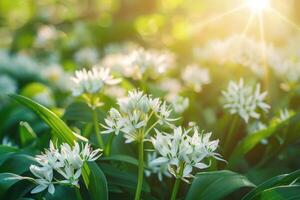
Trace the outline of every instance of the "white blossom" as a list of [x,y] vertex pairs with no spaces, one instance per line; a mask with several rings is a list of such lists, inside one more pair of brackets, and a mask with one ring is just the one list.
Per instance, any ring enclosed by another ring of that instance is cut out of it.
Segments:
[[172,53],[167,51],[147,50],[141,47],[121,52],[109,54],[103,58],[102,65],[111,67],[115,71],[117,71],[127,77],[132,78],[136,80],[139,80],[148,75],[153,78],[157,78],[159,75],[164,73],[175,65],[175,58]]
[[170,177],[171,177],[171,175],[168,170],[168,166],[167,163],[156,164],[152,162],[153,160],[157,159],[157,153],[155,152],[151,153],[148,153],[147,156],[147,166],[145,170],[145,175],[149,177],[152,174],[157,174],[159,181],[163,181],[163,176]]
[[120,79],[114,79],[112,75],[110,74],[110,70],[107,68],[99,67],[95,67],[90,70],[83,69],[75,72],[75,76],[70,80],[72,80],[74,84],[72,88],[73,90],[73,95],[75,96],[79,96],[86,93],[91,94],[93,94],[99,92],[104,86],[105,85],[114,85],[120,82]]
[[191,65],[189,65],[183,70],[182,75],[182,79],[187,86],[193,88],[196,92],[200,92],[202,90],[202,86],[211,83],[210,76],[208,69],[203,68],[195,64]]
[[[159,98],[154,98],[149,95],[147,95],[142,92],[137,90],[132,90],[134,91],[130,91],[127,97],[121,98],[118,100],[119,110],[112,108],[108,113],[108,115],[105,120],[105,124],[101,126],[103,126],[105,130],[101,133],[110,133],[119,134],[120,132],[124,133],[124,136],[126,140],[125,142],[128,143],[139,140],[141,136],[143,130],[147,130],[151,125],[155,126],[157,124],[163,125],[165,124],[170,125],[169,121],[170,122],[175,120],[170,117],[172,109],[168,106],[167,106],[166,102],[162,102]],[[155,117],[155,122],[149,123],[153,121],[149,120],[153,117]]]
[[[204,160],[207,158],[212,157],[219,160],[222,160],[220,155],[215,152],[218,146],[218,140],[210,141],[211,133],[204,134],[203,132],[199,133],[198,128],[195,126],[187,130],[186,130],[181,127],[177,127],[170,133],[164,133],[156,130],[157,134],[156,137],[152,137],[152,143],[155,149],[161,156],[152,161],[152,165],[168,164],[168,168],[170,173],[174,175],[176,178],[180,178],[186,181],[186,178],[191,178],[193,168],[204,169],[209,167],[209,163]],[[182,175],[178,174],[180,167],[184,167],[183,173]],[[192,133],[192,135],[189,134]]]
[[[78,183],[81,173],[84,162],[94,161],[101,156],[100,149],[92,150],[89,144],[85,144],[82,148],[76,141],[73,147],[66,143],[61,144],[59,148],[56,148],[54,144],[50,140],[50,145],[49,149],[46,149],[45,152],[40,155],[37,155],[35,159],[40,166],[34,165],[30,165],[30,171],[38,178],[34,181],[38,184],[30,193],[38,193],[48,188],[49,193],[53,194],[55,190],[54,184],[66,184],[75,186],[79,187]],[[54,171],[60,174],[64,179],[60,180],[56,178],[53,178]]]
[[83,48],[76,52],[74,57],[76,62],[80,65],[83,65],[89,67],[94,65],[97,64],[98,60],[99,60],[99,56],[97,50],[95,48],[85,47],[87,48]]
[[239,83],[233,82],[235,81],[230,81],[230,82],[226,91],[222,91],[222,93],[224,97],[226,102],[225,103],[224,108],[228,110],[230,114],[237,114],[242,118],[243,118],[247,124],[250,118],[259,119],[260,117],[258,110],[260,110],[267,113],[270,108],[270,106],[266,103],[264,101],[267,95],[267,92],[260,93],[260,84],[256,84],[255,88],[248,85],[244,85],[244,83],[243,79],[240,79]]
[[189,99],[187,97],[179,96],[175,96],[171,99],[171,103],[175,112],[178,113],[183,113],[189,106]]
[[53,176],[53,171],[51,168],[47,167],[40,167],[33,165],[31,165],[30,167],[30,171],[39,179],[36,179],[36,183],[39,184],[30,192],[33,193],[38,193],[43,191],[48,188],[48,192],[51,194],[52,194],[56,191],[52,182]]

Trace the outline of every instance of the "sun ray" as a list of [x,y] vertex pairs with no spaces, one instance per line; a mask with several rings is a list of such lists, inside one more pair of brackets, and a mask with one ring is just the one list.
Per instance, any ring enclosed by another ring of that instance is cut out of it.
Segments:
[[193,30],[195,31],[200,29],[214,22],[219,20],[220,19],[221,19],[226,16],[233,14],[233,13],[238,12],[246,7],[246,4],[242,4],[226,12],[220,14],[214,17],[198,23],[196,24],[194,24],[194,26]]
[[253,21],[253,19],[255,15],[254,13],[251,13],[250,17],[248,18],[247,23],[243,31],[242,32],[242,36],[245,36],[247,32]]
[[274,13],[281,19],[288,24],[295,28],[299,31],[300,31],[300,27],[295,23],[288,18],[282,14],[277,10],[273,8],[271,8],[271,12],[272,10],[273,12]]
[[[262,61],[264,69],[264,86],[266,90],[270,93],[269,88],[269,71],[267,63],[266,47],[265,32],[264,27],[264,23],[263,14],[261,13],[258,14],[259,25],[259,29],[260,35],[261,45]],[[270,97],[270,94],[269,95]]]

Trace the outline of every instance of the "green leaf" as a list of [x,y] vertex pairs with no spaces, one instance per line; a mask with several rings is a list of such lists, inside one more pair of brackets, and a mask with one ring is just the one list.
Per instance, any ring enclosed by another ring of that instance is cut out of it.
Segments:
[[35,133],[31,127],[27,122],[22,122],[24,121],[20,122],[19,131],[21,143],[23,146],[27,145],[34,141],[37,137]]
[[[135,189],[137,185],[137,181],[138,177],[137,177],[136,173],[134,173],[126,171],[121,171],[118,169],[110,165],[106,164],[101,164],[100,166],[101,168],[108,178],[108,183],[111,185],[119,186],[120,187],[130,189]],[[144,180],[142,188],[142,191],[146,192],[150,192],[150,187],[148,183]]]
[[215,200],[224,199],[228,195],[233,192],[241,188],[250,187],[254,187],[256,186],[252,183],[244,176],[231,171],[223,170],[224,171],[209,172],[205,172],[197,174],[196,178],[194,180],[188,192],[186,200],[199,200],[203,199],[204,200],[208,199],[211,200]]
[[109,161],[118,161],[128,163],[133,165],[138,166],[138,160],[135,158],[127,155],[115,154],[117,155],[112,155],[108,157],[104,157],[100,158],[100,160]]
[[[75,102],[73,103],[67,107],[63,117],[65,120],[78,121],[85,122],[89,122],[93,121],[93,117],[92,115],[93,111],[92,110],[86,103],[80,102]],[[104,120],[105,113],[98,109],[97,110],[98,116],[98,120],[99,118],[101,122],[103,118]]]
[[13,154],[15,155],[10,155],[2,164],[0,168],[0,171],[3,172],[9,172],[17,174],[23,174],[23,173],[28,171],[30,165],[35,163],[35,161],[33,157],[25,154]]
[[56,135],[61,141],[66,142],[69,144],[73,144],[73,141],[75,141],[76,137],[75,135],[67,125],[54,113],[45,107],[41,105],[26,97],[20,95],[12,94],[10,96],[23,105],[37,113],[51,128],[55,131]]
[[291,183],[295,180],[300,177],[300,170],[297,170],[297,171],[287,174],[276,176],[259,185],[248,193],[248,194],[244,196],[242,200],[250,200],[257,199],[261,192],[263,192],[263,191],[276,186],[280,186],[287,185]]
[[0,145],[0,166],[9,158],[13,155],[18,151],[18,149],[14,147],[2,145]]
[[21,180],[24,180],[17,175],[12,173],[0,173],[0,199],[5,199],[4,195],[7,190],[16,183]]
[[273,134],[274,134],[276,129],[277,129],[277,126],[272,126],[265,129],[249,135],[244,138],[237,146],[231,155],[231,156],[228,163],[229,163],[228,167],[229,167],[235,164],[246,154],[258,144],[260,143],[260,141],[269,137]]
[[258,199],[263,200],[295,200],[300,199],[300,186],[298,185],[293,185],[289,186],[280,186],[268,189],[268,190],[263,191],[260,198]]
[[95,200],[107,200],[108,198],[108,191],[106,178],[104,174],[97,164],[93,162],[91,163],[85,163],[83,167],[83,178],[86,186],[90,193],[92,199]]

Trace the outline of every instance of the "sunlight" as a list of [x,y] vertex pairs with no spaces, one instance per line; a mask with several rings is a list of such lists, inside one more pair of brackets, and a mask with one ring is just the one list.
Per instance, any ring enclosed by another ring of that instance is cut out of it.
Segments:
[[261,12],[266,9],[270,7],[270,3],[269,0],[246,0],[246,3],[249,8],[254,12],[259,13],[257,12]]

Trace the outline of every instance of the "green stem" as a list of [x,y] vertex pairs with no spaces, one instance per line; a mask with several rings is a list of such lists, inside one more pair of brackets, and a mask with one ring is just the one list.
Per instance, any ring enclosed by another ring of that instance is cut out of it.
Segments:
[[98,116],[97,113],[96,109],[93,109],[93,121],[96,135],[98,143],[100,148],[103,149],[104,147],[104,145],[102,137],[100,133],[99,126]]
[[150,131],[159,123],[159,120],[157,121],[155,123],[154,122],[150,128],[149,126],[149,130],[148,128],[146,132],[145,131],[145,136],[147,136]]
[[138,180],[135,196],[135,200],[140,200],[141,193],[143,180],[144,170],[144,152],[143,152],[144,150],[143,137],[138,143],[139,164],[138,167]]
[[177,177],[173,187],[172,195],[171,196],[171,200],[176,200],[176,198],[179,188],[180,184],[184,169],[184,163],[182,162],[179,167],[179,174],[177,174]]
[[238,116],[234,116],[228,133],[225,138],[227,139],[225,139],[224,148],[224,154],[227,154],[229,149],[228,150],[230,143],[231,142],[235,132],[236,127],[238,120]]
[[111,148],[113,139],[115,135],[114,133],[111,133],[109,136],[107,143],[105,147],[105,148],[104,152],[106,156],[109,156],[111,152]]
[[76,197],[77,200],[83,200],[81,196],[79,188],[76,187],[75,189]]

